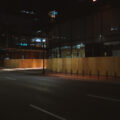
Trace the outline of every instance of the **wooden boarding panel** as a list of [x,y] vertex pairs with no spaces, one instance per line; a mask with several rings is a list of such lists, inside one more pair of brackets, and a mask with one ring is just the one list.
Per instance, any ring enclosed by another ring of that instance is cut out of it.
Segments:
[[[55,72],[72,73],[71,72],[76,74],[91,75],[102,75],[106,76],[106,75],[110,76],[114,76],[115,75],[120,76],[120,57],[89,57],[87,58],[62,58],[50,59],[48,60],[49,62],[48,66],[49,70],[53,70]],[[52,68],[51,65],[51,64],[53,64]]]

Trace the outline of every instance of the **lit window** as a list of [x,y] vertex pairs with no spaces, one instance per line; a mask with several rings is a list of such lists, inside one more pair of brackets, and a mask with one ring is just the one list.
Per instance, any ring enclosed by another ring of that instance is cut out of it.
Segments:
[[77,47],[79,50],[81,47],[85,47],[85,46],[82,42],[81,44],[78,44]]
[[21,13],[27,14],[31,14],[32,15],[36,13],[33,11],[26,10],[22,10]]
[[117,31],[119,29],[116,27],[111,27],[111,29],[109,30],[113,31]]
[[41,33],[41,30],[38,30],[37,33]]

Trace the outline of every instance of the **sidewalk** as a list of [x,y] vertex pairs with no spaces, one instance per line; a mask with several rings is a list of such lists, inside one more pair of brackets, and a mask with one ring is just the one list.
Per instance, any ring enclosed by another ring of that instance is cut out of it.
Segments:
[[6,68],[0,67],[0,72],[4,72],[7,71],[5,72],[16,71],[31,71],[42,70],[42,68]]
[[89,80],[94,81],[92,80],[97,81],[115,81],[113,82],[117,81],[116,82],[120,81],[120,77],[107,76],[103,76],[91,75],[83,75],[85,76],[81,75],[71,74],[57,73],[49,73],[48,75],[50,76],[59,77],[67,79],[76,80]]

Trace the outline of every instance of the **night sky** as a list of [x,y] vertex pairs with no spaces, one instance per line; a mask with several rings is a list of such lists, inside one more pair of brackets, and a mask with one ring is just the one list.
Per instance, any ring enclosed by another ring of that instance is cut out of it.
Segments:
[[[85,13],[88,13],[94,6],[91,0],[5,0],[0,3],[0,24],[1,28],[0,31],[6,31],[23,33],[27,31],[27,32],[31,34],[33,32],[39,29],[45,29],[46,26],[48,26],[49,22],[48,12],[52,10],[57,10],[59,13],[57,20],[58,21],[64,21],[65,18],[69,19],[70,17],[73,18],[77,16],[79,16]],[[97,3],[99,6],[103,4],[108,4],[112,1],[115,1],[113,0],[98,0]],[[21,13],[22,10],[34,11],[34,14],[32,15]],[[116,1],[117,3],[117,0]]]

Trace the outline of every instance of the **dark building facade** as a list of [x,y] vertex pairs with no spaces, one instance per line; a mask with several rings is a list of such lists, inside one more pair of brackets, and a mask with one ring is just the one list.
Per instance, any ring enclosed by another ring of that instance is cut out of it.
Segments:
[[[103,6],[102,8],[96,9],[88,14],[82,15],[81,16],[76,18],[70,19],[64,22],[56,24],[50,32],[49,35],[49,55],[50,59],[52,56],[53,58],[60,57],[72,57],[70,56],[77,57],[89,57],[108,56],[120,56],[120,15],[119,17],[120,8],[118,8],[107,6]],[[78,13],[79,15],[79,10]]]

